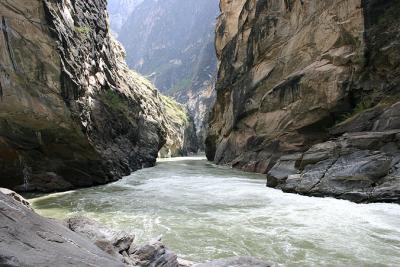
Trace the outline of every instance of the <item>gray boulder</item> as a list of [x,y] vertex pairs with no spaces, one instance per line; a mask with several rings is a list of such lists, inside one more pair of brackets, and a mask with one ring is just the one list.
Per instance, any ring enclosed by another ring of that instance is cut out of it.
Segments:
[[286,192],[322,197],[327,196],[350,200],[356,202],[391,202],[400,203],[400,172],[398,171],[400,159],[399,140],[399,130],[386,130],[388,131],[373,132],[347,133],[336,139],[315,145],[301,155],[297,154],[282,156],[267,174],[268,186],[281,189]]
[[120,266],[124,266],[118,259],[114,258],[103,251],[96,246],[89,240],[70,230],[57,221],[41,217],[30,209],[16,200],[11,196],[0,193],[0,266],[46,267],[83,266],[102,266],[107,267]]

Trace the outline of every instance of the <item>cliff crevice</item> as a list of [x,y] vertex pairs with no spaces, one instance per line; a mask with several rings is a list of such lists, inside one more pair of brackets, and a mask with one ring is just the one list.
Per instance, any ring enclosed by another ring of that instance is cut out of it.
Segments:
[[[311,179],[315,185],[316,178],[307,178],[306,170],[292,166],[299,161],[296,155],[307,155],[307,151],[320,143],[348,140],[347,134],[365,130],[365,135],[377,135],[376,125],[383,123],[382,117],[384,113],[390,122],[378,130],[383,133],[399,128],[394,121],[398,118],[396,103],[399,99],[399,45],[397,41],[399,34],[398,20],[395,15],[399,8],[398,1],[358,1],[340,0],[316,1],[312,0],[298,1],[285,1],[281,0],[265,1],[255,0],[229,1],[221,0],[221,11],[216,30],[216,48],[219,61],[219,69],[216,87],[217,99],[209,120],[209,132],[206,142],[207,158],[221,164],[229,164],[240,169],[268,174],[269,186],[284,188],[286,184]],[[358,148],[339,147],[343,158],[328,154],[325,160],[338,160],[333,167],[323,164],[326,174],[312,191],[317,195],[327,195],[359,201],[385,201],[388,199],[359,193],[376,189],[394,169],[383,168],[384,175],[375,181],[368,183],[358,181],[344,162],[357,155]],[[395,159],[398,151],[397,141],[381,140],[382,147],[374,147],[383,153],[379,157]],[[327,170],[333,168],[348,173],[329,186],[322,181],[332,180],[333,174]],[[364,150],[367,166],[375,158],[373,149]],[[295,187],[289,191],[307,194],[311,192]],[[390,199],[398,202],[397,189],[393,189]],[[385,151],[389,143],[393,146],[391,154]],[[285,170],[276,177],[276,171],[281,169],[282,163]],[[360,176],[369,177],[361,166]],[[290,180],[289,175],[298,175]],[[296,158],[288,161],[285,157]],[[314,167],[319,169],[317,160]]]
[[156,88],[147,80],[129,69],[125,62],[125,52],[121,45],[111,37],[108,21],[106,1],[59,1],[36,0],[32,1],[1,1],[0,6],[1,23],[0,40],[0,96],[0,185],[20,191],[51,191],[90,186],[114,181],[140,168],[153,166],[160,150],[164,145],[169,137],[175,138],[164,102]]

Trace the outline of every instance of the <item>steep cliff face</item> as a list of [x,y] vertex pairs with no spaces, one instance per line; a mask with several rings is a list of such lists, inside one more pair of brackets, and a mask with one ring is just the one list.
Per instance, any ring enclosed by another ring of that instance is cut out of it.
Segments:
[[164,115],[165,107],[157,90],[145,79],[128,69],[124,59],[124,50],[109,34],[105,0],[97,1],[55,1],[1,1],[0,6],[1,24],[0,45],[0,185],[20,190],[35,191],[63,190],[74,187],[87,186],[109,182],[140,168],[154,165],[159,150],[165,144],[168,128],[168,123]]
[[[160,91],[172,97],[179,102],[187,105],[194,119],[200,137],[204,129],[204,117],[214,99],[213,88],[216,71],[216,59],[214,45],[214,34],[215,20],[218,14],[218,0],[168,0],[164,1],[148,0],[135,7],[134,11],[129,15],[121,28],[114,26],[113,30],[117,33],[119,39],[127,49],[127,61],[130,66],[150,79]],[[119,5],[121,9],[129,10],[129,5],[119,0],[111,0],[108,5],[113,8]],[[117,22],[113,22],[120,12],[110,10],[112,27]]]
[[165,116],[168,123],[166,127],[167,131],[166,143],[159,152],[159,156],[163,158],[185,156],[198,153],[199,147],[196,134],[196,130],[194,122],[187,109],[184,105],[178,103],[171,98],[166,96],[161,97],[165,107]]
[[[217,100],[211,115],[209,133],[206,141],[208,158],[222,164],[229,164],[248,171],[268,173],[269,186],[285,188],[286,183],[292,183],[288,191],[319,195],[329,195],[360,201],[398,201],[399,183],[393,182],[395,195],[385,197],[373,195],[377,186],[384,183],[384,178],[395,172],[398,149],[398,140],[386,131],[400,128],[395,121],[398,117],[396,102],[399,98],[399,21],[396,17],[399,7],[399,1],[307,0],[274,0],[270,1],[252,0],[235,1],[221,0],[221,12],[216,31],[216,48],[220,63],[216,88]],[[311,161],[304,160],[310,148],[326,154]],[[372,146],[354,145],[353,140],[375,139]],[[320,147],[311,146],[330,139],[335,143]],[[301,189],[297,186],[300,182],[309,183],[309,187]],[[360,135],[339,135],[361,131],[369,131]],[[360,160],[359,165],[344,164],[356,159]],[[385,163],[374,165],[375,156]],[[392,146],[392,152],[385,151],[388,146]],[[383,116],[390,121],[384,125]],[[383,137],[378,132],[385,132]],[[324,162],[330,158],[332,162]]]

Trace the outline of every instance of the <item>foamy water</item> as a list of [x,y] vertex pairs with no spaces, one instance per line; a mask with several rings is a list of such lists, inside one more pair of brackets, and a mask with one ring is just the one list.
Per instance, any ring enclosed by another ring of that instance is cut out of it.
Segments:
[[209,163],[200,157],[161,160],[156,167],[139,171],[113,184],[92,188],[48,195],[31,200],[35,209],[44,216],[62,218],[81,213],[98,220],[114,228],[136,233],[138,241],[143,242],[161,234],[166,245],[185,259],[197,261],[201,261],[238,255],[249,255],[276,262],[286,266],[400,266],[400,205],[390,204],[357,204],[346,201],[327,198],[313,198],[290,194],[265,187],[265,176],[241,172]]

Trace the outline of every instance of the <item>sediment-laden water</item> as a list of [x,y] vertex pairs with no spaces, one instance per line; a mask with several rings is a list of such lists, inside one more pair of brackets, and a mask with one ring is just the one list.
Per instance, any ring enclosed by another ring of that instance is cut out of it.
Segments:
[[76,214],[82,214],[96,219],[114,228],[135,233],[139,241],[143,242],[162,234],[164,243],[182,257],[189,260],[198,261],[240,255],[254,256],[279,263],[285,266],[400,266],[400,206],[392,204],[359,204],[328,198],[313,198],[284,193],[265,187],[265,176],[240,172],[224,167],[218,167],[201,158],[182,158],[173,160],[159,162],[156,167],[139,171],[115,183],[103,186],[43,196],[31,200],[36,211],[45,216],[61,219]]

